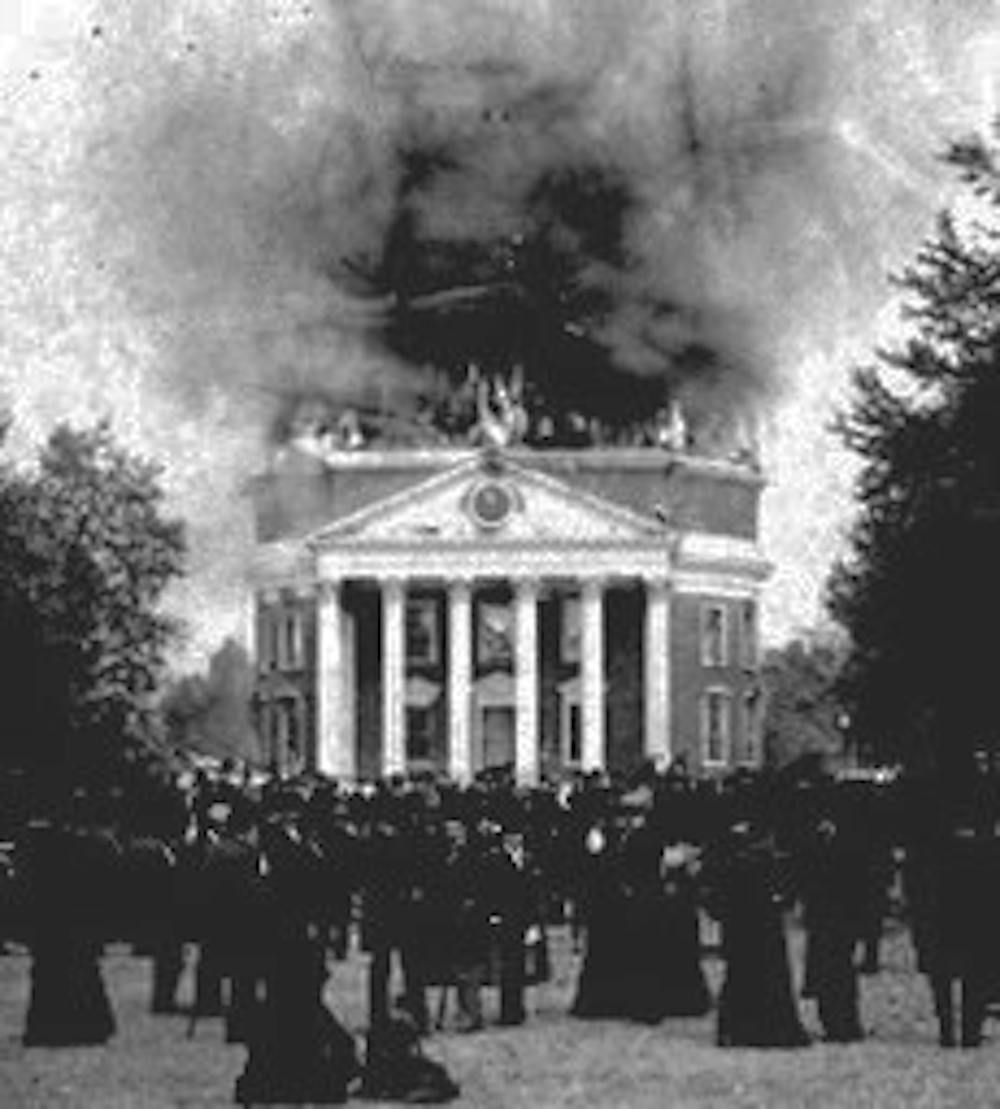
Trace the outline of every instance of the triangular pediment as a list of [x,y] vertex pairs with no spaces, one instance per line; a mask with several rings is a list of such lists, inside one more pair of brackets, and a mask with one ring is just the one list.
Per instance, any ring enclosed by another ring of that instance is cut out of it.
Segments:
[[464,463],[335,521],[309,538],[315,549],[369,545],[413,545],[429,542],[460,545],[479,544],[550,544],[555,542],[608,543],[656,539],[665,535],[663,524],[519,464],[478,460]]

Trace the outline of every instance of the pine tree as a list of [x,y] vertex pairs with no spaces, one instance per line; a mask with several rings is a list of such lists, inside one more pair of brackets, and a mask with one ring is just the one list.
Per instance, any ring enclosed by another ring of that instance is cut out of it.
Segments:
[[968,185],[967,206],[939,216],[937,230],[895,282],[904,292],[907,336],[893,349],[877,351],[875,363],[855,370],[853,402],[837,423],[841,438],[863,460],[857,487],[859,505],[847,556],[834,568],[829,585],[829,608],[851,635],[853,647],[845,672],[844,691],[851,707],[853,739],[881,755],[914,764],[945,766],[960,760],[976,747],[995,747],[1000,734],[995,657],[1000,621],[1000,156],[1000,122],[991,141],[972,140],[953,145],[946,157]]

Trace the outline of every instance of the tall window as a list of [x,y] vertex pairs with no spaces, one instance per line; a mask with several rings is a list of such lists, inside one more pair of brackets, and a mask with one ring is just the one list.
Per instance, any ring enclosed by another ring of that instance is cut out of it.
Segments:
[[304,765],[304,754],[302,728],[302,715],[301,702],[292,698],[284,698],[275,702],[272,709],[272,749],[278,752],[280,760],[289,771],[296,771]]
[[303,664],[303,628],[302,613],[296,608],[285,608],[275,611],[275,627],[276,653],[278,667],[284,670],[292,670],[301,668]]
[[745,691],[742,697],[741,739],[738,760],[742,763],[750,765],[759,765],[762,753],[762,697],[757,689]]
[[560,658],[563,663],[579,663],[582,657],[581,636],[581,605],[580,598],[575,596],[564,596],[561,601]]
[[281,657],[281,625],[280,621],[281,611],[276,605],[262,606],[260,624],[259,664],[261,669],[266,670],[279,668]]
[[702,761],[705,766],[727,765],[730,746],[730,695],[728,690],[713,687],[703,693],[701,703],[701,735]]
[[483,669],[498,668],[511,668],[513,656],[513,616],[512,607],[509,603],[482,601],[478,606],[476,655],[478,664]]
[[407,599],[406,610],[406,653],[408,662],[420,665],[437,665],[440,660],[440,644],[437,601],[431,597],[417,597]]
[[724,667],[728,661],[726,646],[727,638],[727,608],[720,604],[703,604],[701,611],[701,655],[702,665],[706,667]]
[[744,669],[752,670],[757,668],[759,660],[758,653],[758,631],[757,608],[756,602],[752,600],[747,600],[742,603],[740,610],[740,658],[741,664]]
[[406,753],[408,762],[429,760],[431,754],[432,722],[432,710],[426,707],[407,706],[406,713]]

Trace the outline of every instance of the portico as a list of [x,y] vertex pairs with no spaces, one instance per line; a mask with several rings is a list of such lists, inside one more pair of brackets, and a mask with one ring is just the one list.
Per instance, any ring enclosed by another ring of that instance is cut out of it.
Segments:
[[[563,476],[514,458],[476,452],[428,464],[423,478],[396,477],[395,459],[347,454],[323,483],[334,482],[328,521],[292,539],[282,536],[261,547],[257,566],[258,642],[267,644],[269,622],[297,615],[306,629],[300,667],[262,657],[264,670],[276,668],[302,694],[295,708],[313,742],[298,757],[322,772],[346,781],[429,769],[465,782],[483,770],[505,765],[526,785],[565,771],[623,768],[648,760],[662,766],[698,741],[705,697],[714,698],[706,718],[718,734],[700,742],[713,757],[740,738],[738,712],[751,691],[752,669],[735,665],[745,648],[715,644],[709,663],[701,640],[707,610],[713,635],[756,636],[756,625],[737,612],[751,611],[767,568],[751,535],[727,534],[712,521],[713,504],[700,506],[701,518],[716,531],[693,529],[678,511],[641,511],[574,477],[588,465],[575,457]],[[662,455],[612,456],[605,467],[619,487],[663,488]],[[388,482],[387,471],[395,488],[360,496],[356,489]],[[756,487],[739,474],[735,491],[756,498]]]
[[[518,576],[508,580],[459,576],[451,580],[427,578],[342,579],[324,583],[318,591],[317,650],[318,770],[347,779],[357,774],[356,742],[349,709],[356,699],[356,647],[348,632],[353,618],[341,606],[347,588],[375,589],[379,595],[381,664],[379,678],[382,727],[381,772],[386,775],[405,772],[414,760],[408,734],[411,677],[420,665],[406,624],[421,615],[409,605],[441,601],[446,650],[442,652],[443,681],[422,683],[446,704],[447,770],[456,780],[467,780],[476,769],[512,762],[519,783],[537,783],[541,758],[540,686],[542,665],[538,607],[543,597],[567,612],[579,605],[578,697],[566,695],[572,715],[558,714],[569,741],[574,719],[580,728],[577,764],[584,770],[602,769],[606,764],[605,592],[612,579],[582,572],[577,577],[564,573],[556,577]],[[644,753],[662,764],[670,759],[669,592],[662,579],[616,576],[614,582],[641,590],[647,598],[643,654],[647,676],[644,700]],[[485,657],[484,640],[491,635],[509,641],[491,644],[496,657]],[[481,624],[492,617],[508,625],[490,630]],[[498,590],[509,599],[495,602]]]

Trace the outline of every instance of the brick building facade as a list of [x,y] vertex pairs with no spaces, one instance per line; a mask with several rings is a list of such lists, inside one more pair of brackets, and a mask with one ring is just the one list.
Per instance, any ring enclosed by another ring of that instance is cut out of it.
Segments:
[[320,457],[291,448],[253,486],[258,544],[251,578],[258,728],[274,762],[289,769],[304,765],[350,780],[419,768],[443,770],[463,780],[489,766],[510,764],[524,783],[578,768],[628,771],[649,758],[661,765],[682,754],[694,770],[759,762],[761,713],[758,672],[758,600],[769,569],[756,543],[762,478],[755,466],[654,449],[341,451]]

